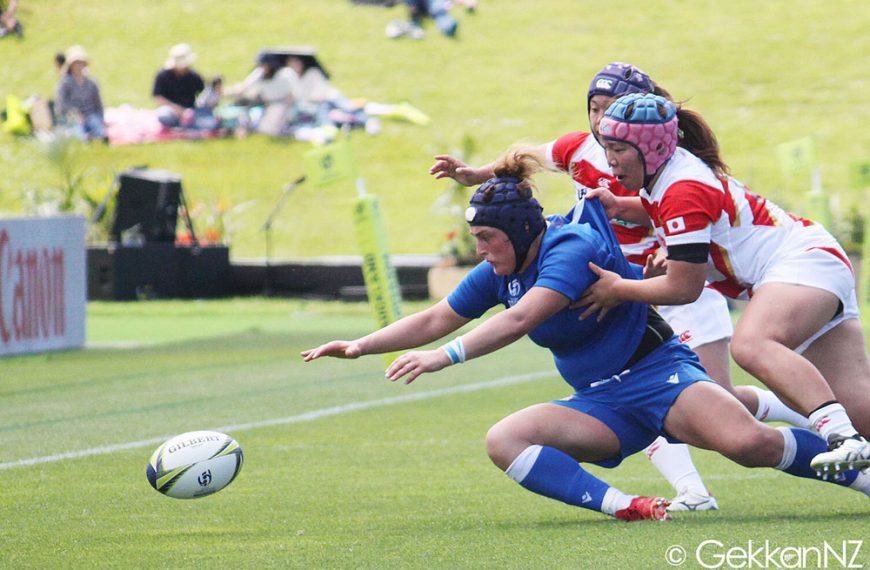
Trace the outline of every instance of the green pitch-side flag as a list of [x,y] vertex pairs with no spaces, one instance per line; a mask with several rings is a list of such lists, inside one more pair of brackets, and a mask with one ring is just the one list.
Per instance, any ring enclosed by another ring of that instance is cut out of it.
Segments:
[[780,144],[777,148],[777,154],[779,158],[782,170],[785,176],[790,177],[810,173],[817,164],[817,158],[814,138],[811,135],[803,138]]
[[819,223],[829,230],[833,227],[833,219],[829,197],[824,191],[819,190],[815,190],[806,193],[804,202],[800,211],[802,216]]
[[339,180],[356,177],[356,165],[350,143],[347,139],[341,139],[332,143],[311,149],[303,154],[308,182],[316,186],[323,186]]
[[858,190],[865,190],[870,189],[870,162],[863,162],[861,163],[855,163],[851,165],[849,175],[851,188]]
[[[363,195],[354,204],[354,218],[359,244],[363,258],[362,268],[370,305],[373,311],[377,326],[382,328],[402,317],[400,291],[395,270],[390,261],[388,247],[380,213],[378,199],[372,195]],[[400,354],[391,353],[383,355],[387,367]]]

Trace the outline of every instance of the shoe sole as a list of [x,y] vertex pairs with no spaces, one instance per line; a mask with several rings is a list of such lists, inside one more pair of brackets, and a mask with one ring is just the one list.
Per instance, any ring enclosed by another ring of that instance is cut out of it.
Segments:
[[849,471],[855,470],[859,471],[870,467],[870,459],[863,459],[862,460],[829,462],[823,462],[811,463],[811,467],[816,471],[817,475],[824,477],[828,475],[834,475]]

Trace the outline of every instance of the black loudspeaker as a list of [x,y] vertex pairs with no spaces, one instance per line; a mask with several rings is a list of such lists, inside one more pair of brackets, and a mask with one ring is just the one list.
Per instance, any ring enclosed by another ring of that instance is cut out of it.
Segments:
[[110,238],[116,242],[135,241],[174,243],[176,238],[176,229],[179,205],[181,200],[181,179],[179,175],[165,170],[149,169],[131,169],[119,174],[119,188]]

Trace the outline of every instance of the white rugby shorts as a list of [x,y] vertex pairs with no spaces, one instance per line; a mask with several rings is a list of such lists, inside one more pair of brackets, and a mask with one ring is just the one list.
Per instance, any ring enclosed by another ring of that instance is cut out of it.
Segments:
[[656,306],[657,310],[668,323],[681,342],[693,350],[698,347],[712,342],[724,339],[730,339],[733,333],[733,327],[726,299],[723,295],[709,287],[705,287],[700,297],[694,302],[687,305],[663,306]]
[[793,232],[784,249],[765,269],[761,278],[752,288],[757,291],[765,283],[786,283],[813,287],[827,291],[835,295],[843,303],[843,311],[794,350],[800,354],[817,339],[847,319],[859,319],[859,310],[855,288],[855,277],[847,256],[840,245],[822,226],[814,225]]

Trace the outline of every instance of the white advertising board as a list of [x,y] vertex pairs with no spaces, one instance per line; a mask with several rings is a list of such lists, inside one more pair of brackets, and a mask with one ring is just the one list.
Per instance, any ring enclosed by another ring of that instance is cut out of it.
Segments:
[[0,218],[0,356],[81,347],[85,344],[86,275],[85,220],[77,215],[38,218]]

